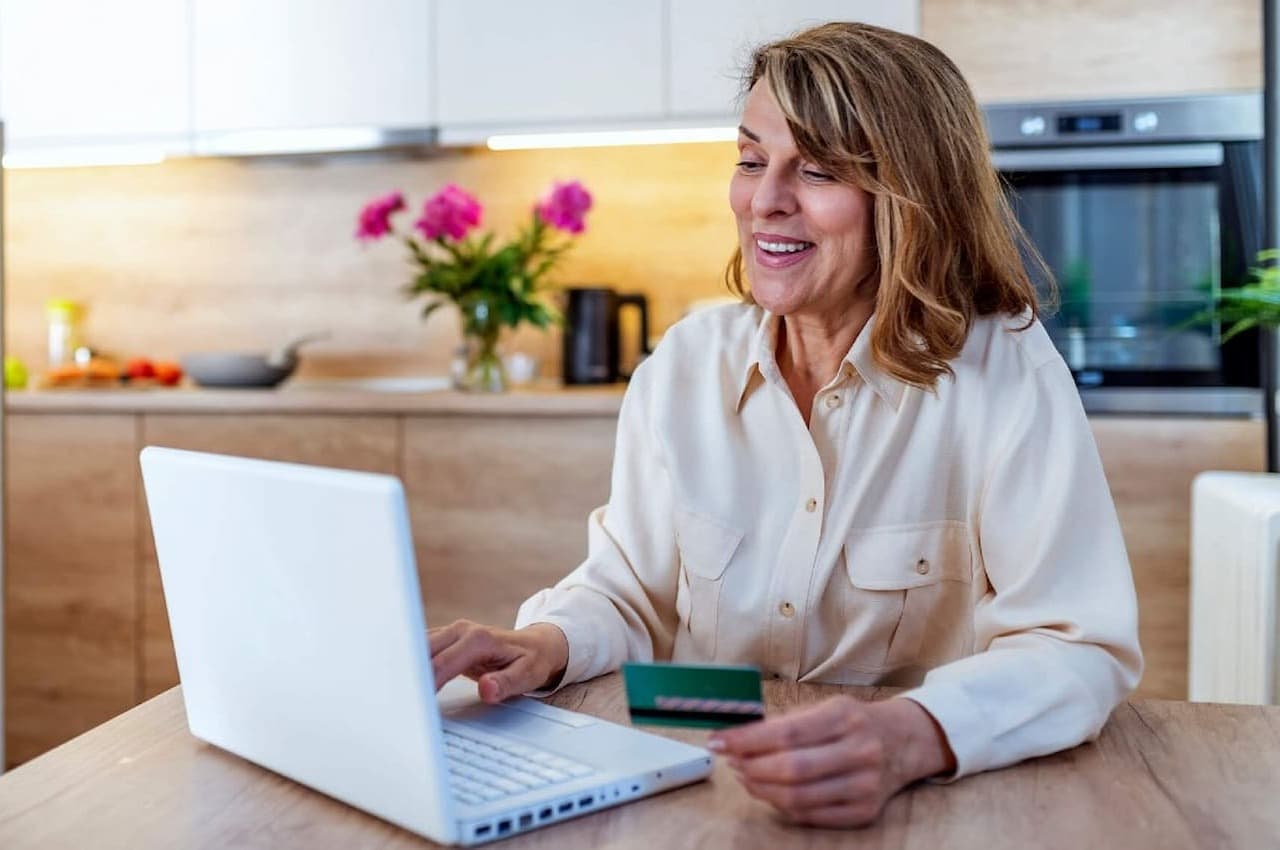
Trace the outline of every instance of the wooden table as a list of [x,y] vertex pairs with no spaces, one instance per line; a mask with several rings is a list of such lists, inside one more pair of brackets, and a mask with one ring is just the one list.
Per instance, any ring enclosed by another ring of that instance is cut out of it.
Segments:
[[[852,832],[794,828],[745,795],[726,768],[718,764],[713,780],[503,841],[499,847],[642,848],[730,847],[734,850],[789,847],[962,848],[1127,848],[1280,848],[1280,708],[1136,700],[1118,709],[1097,743],[944,786],[921,783],[892,800],[877,825]],[[428,842],[193,739],[188,733],[179,689],[173,689],[0,778],[0,848],[27,848],[309,848],[407,848],[429,846]],[[556,704],[616,720],[626,716],[620,681],[616,675],[565,689],[553,699]],[[766,702],[782,709],[844,691],[875,700],[892,694],[890,689],[856,689],[767,681]],[[706,738],[703,732],[676,730],[663,733],[696,743]]]

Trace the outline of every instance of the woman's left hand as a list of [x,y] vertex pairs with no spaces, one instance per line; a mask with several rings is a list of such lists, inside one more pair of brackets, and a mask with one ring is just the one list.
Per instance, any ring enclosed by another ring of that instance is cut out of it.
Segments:
[[830,827],[865,826],[875,821],[890,797],[919,778],[955,770],[955,759],[938,724],[924,708],[907,698],[868,703],[843,695],[788,714],[713,734],[709,747],[727,758],[749,794],[769,804],[791,820],[808,825]]

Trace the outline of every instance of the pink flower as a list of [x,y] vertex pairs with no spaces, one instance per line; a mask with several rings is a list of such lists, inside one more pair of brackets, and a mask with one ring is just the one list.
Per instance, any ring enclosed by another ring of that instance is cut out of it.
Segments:
[[578,180],[567,182],[556,181],[539,202],[536,208],[536,213],[542,221],[554,228],[573,234],[583,233],[585,226],[585,216],[592,205],[592,196]]
[[446,236],[456,241],[464,238],[468,232],[479,225],[481,219],[482,207],[475,198],[454,184],[449,184],[425,202],[421,216],[414,225],[427,239],[432,240]]
[[391,232],[390,217],[395,213],[405,208],[404,194],[396,191],[372,200],[361,210],[355,236],[362,241],[376,240]]

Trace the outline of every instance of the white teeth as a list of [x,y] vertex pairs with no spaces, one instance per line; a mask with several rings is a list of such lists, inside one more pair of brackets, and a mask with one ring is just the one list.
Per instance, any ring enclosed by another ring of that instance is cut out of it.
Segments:
[[765,251],[773,253],[792,253],[800,251],[810,247],[814,243],[802,242],[769,242],[761,240],[757,240],[758,246]]

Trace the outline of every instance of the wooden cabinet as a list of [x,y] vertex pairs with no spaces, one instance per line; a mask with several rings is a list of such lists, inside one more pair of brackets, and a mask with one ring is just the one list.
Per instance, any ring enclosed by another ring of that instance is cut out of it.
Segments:
[[396,474],[404,479],[430,622],[441,624],[459,617],[510,625],[520,601],[573,569],[586,553],[586,513],[607,499],[615,426],[613,415],[451,415],[263,413],[22,413],[6,412],[5,694],[7,762],[11,766],[31,758],[177,683],[178,678],[137,456],[143,446],[152,445]]
[[186,149],[190,127],[185,4],[171,0],[114,0],[108,4],[91,0],[0,0],[0,116],[5,122],[7,150],[20,152],[73,142],[98,145],[133,142],[150,142],[170,151]]
[[409,418],[405,424],[403,479],[407,492],[429,624],[441,625],[461,617],[482,622],[511,624],[519,604],[536,591],[554,583],[584,560],[587,542],[587,513],[607,501],[616,423],[615,418],[527,419],[514,428],[512,421],[490,417]]
[[800,0],[783,4],[769,0],[670,0],[669,49],[670,112],[678,116],[708,116],[717,120],[736,115],[740,77],[756,45],[810,26],[831,21],[861,21],[915,34],[919,32],[920,0]]
[[1188,666],[1191,484],[1197,473],[1208,470],[1265,471],[1265,429],[1261,421],[1224,420],[1210,421],[1187,418],[1122,418],[1094,417],[1091,422],[1122,527],[1138,596],[1140,637],[1147,665],[1139,691],[1144,696],[1186,700]]
[[19,764],[137,704],[138,596],[137,548],[139,515],[135,416],[7,415],[6,420],[6,544],[4,578],[5,754],[8,765]]
[[924,0],[922,11],[922,35],[941,49],[960,67],[980,101],[1030,101],[1169,96],[1249,90],[1262,88],[1262,5],[1254,0],[1219,0],[1209,6],[1199,0],[1129,0],[1121,5],[1107,0]]
[[[586,514],[607,501],[617,414],[573,410],[573,397],[565,395],[565,413],[500,412],[473,401],[467,411],[335,413],[7,413],[5,638],[6,752],[10,765],[26,760],[176,683],[177,677],[137,460],[143,445],[158,445],[398,474],[405,485],[428,621],[438,626],[459,617],[509,625],[521,601],[578,566],[586,552]],[[1263,465],[1263,425],[1254,421],[1099,417],[1091,420],[1133,564],[1147,669],[1138,692],[1143,696],[1182,699],[1186,696],[1190,484],[1195,475],[1207,469],[1260,470]]]
[[626,3],[602,3],[591,0],[543,0],[537,3],[513,3],[506,0],[438,0],[436,50],[439,73],[439,118],[441,125],[558,122],[586,123],[601,119],[653,118],[663,114],[663,0],[632,0]]
[[192,0],[192,22],[194,121],[197,134],[242,130],[283,130],[354,127],[423,127],[433,123],[431,35],[431,3],[426,0],[274,0],[265,4],[254,0]]

